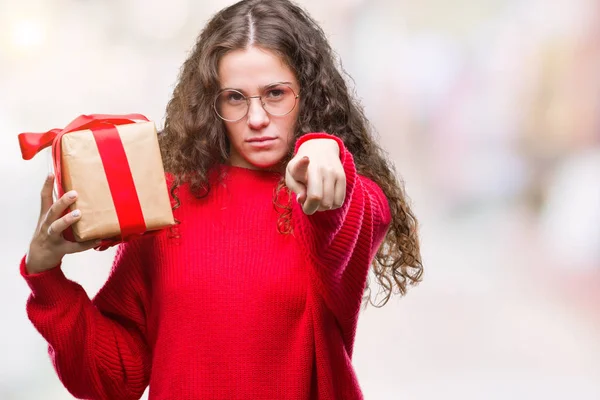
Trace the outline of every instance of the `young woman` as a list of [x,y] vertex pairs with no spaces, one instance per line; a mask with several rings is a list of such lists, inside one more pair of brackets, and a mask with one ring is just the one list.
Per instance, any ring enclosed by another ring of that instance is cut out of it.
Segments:
[[65,242],[60,233],[80,218],[77,212],[60,217],[78,194],[68,193],[53,204],[51,191],[54,178],[49,177],[42,191],[42,210],[38,227],[20,269],[32,292],[26,308],[30,319],[49,344],[50,355],[62,383],[76,397],[90,399],[138,399],[149,383],[151,399],[362,399],[362,394],[351,364],[358,315],[365,291],[370,264],[386,294],[385,300],[420,280],[422,270],[415,220],[390,165],[372,138],[367,119],[347,88],[322,30],[303,10],[287,0],[244,0],[217,13],[200,35],[194,51],[184,65],[172,99],[168,105],[166,123],[160,141],[174,204],[177,228],[120,245],[109,280],[92,301],[81,286],[65,277],[59,266],[64,255],[91,248],[95,244]]

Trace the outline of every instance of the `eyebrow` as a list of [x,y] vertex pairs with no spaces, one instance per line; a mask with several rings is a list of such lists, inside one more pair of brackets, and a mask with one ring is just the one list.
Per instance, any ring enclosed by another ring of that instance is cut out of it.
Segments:
[[[258,87],[259,91],[263,91],[266,88],[272,86],[283,84],[292,85],[292,82],[282,81],[277,81],[279,82],[274,82],[266,85],[260,86]],[[219,90],[222,90],[220,91],[231,90],[235,90],[244,93],[246,93],[243,89],[230,87],[226,87]]]

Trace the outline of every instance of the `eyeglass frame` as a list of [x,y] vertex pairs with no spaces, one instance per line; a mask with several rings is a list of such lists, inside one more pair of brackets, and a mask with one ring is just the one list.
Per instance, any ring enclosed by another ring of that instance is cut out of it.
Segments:
[[[289,114],[296,108],[297,104],[297,100],[301,95],[296,93],[289,83],[285,82],[275,82],[264,87],[262,91],[266,91],[268,88],[279,85],[283,85],[287,86],[291,90],[294,95],[294,105],[287,113],[283,114],[273,114],[265,108],[265,104],[262,99],[263,95],[255,96],[248,96],[244,95],[241,91],[234,89],[224,89],[218,92],[213,103],[213,108],[217,116],[222,120],[228,122],[237,122],[241,120],[247,116],[250,109],[251,99],[256,98],[260,99],[261,106],[266,113],[272,116],[278,117],[285,116]],[[240,94],[246,101],[247,105],[247,109],[245,114],[241,117],[235,120],[231,120],[223,118],[218,112],[216,104],[221,94],[227,91],[232,91]]]

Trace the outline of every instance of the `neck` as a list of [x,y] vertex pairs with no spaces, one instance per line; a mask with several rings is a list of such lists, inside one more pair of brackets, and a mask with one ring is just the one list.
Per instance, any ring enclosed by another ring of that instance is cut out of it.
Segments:
[[232,167],[241,168],[252,170],[268,172],[273,172],[282,174],[285,172],[285,168],[286,164],[284,162],[280,162],[272,166],[266,167],[260,167],[248,162],[237,162],[234,160],[228,159],[225,164]]

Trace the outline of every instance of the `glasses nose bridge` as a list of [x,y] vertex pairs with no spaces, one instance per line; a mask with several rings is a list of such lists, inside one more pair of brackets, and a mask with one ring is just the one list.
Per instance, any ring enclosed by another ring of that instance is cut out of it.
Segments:
[[257,95],[255,96],[246,96],[246,100],[249,106],[251,102],[251,99],[257,98],[260,99],[261,104],[265,105],[262,99],[263,96],[261,95]]
[[248,109],[247,113],[248,112],[250,111],[251,101],[252,99],[256,98],[260,100],[261,107],[263,108],[266,113],[266,109],[264,109],[265,104],[262,98],[264,96],[260,95],[255,95],[257,96],[246,96],[246,100]]

